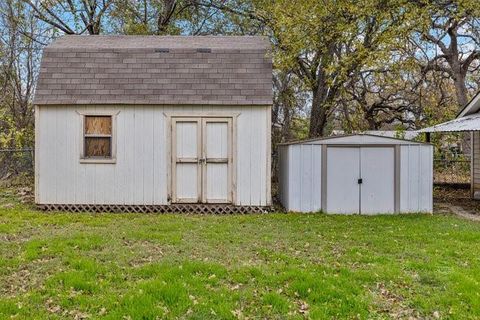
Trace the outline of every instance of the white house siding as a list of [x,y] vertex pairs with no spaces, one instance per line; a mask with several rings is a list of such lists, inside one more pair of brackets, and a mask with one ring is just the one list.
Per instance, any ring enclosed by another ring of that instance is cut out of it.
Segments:
[[471,175],[472,183],[471,181],[472,196],[476,199],[480,199],[480,131],[472,131],[472,148]]
[[405,145],[401,147],[400,156],[400,212],[431,212],[433,208],[433,199],[432,195],[433,189],[433,148],[428,145]]
[[[157,106],[153,105],[105,106],[37,106],[36,125],[36,202],[40,204],[122,204],[163,205],[168,204],[170,159],[168,153],[170,149],[170,134],[166,115],[199,116],[203,113],[237,114],[236,143],[237,147],[233,156],[236,169],[236,205],[267,205],[271,203],[270,192],[270,106]],[[80,163],[81,129],[82,121],[79,113],[118,111],[116,119],[116,164],[96,163]]]

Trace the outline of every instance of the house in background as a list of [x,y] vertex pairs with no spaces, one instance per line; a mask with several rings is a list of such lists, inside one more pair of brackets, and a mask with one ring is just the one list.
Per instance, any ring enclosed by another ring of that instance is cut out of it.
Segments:
[[480,199],[480,121],[480,91],[473,98],[460,112],[455,119],[441,124],[419,130],[417,132],[422,132],[428,135],[437,132],[470,132],[471,172],[471,196],[475,199]]
[[270,140],[272,93],[272,67],[269,42],[264,37],[104,36],[64,36],[51,44],[44,51],[34,103],[36,119],[35,199],[40,208],[76,211],[129,211],[156,212],[177,211],[213,212],[260,211],[271,205],[270,166]]

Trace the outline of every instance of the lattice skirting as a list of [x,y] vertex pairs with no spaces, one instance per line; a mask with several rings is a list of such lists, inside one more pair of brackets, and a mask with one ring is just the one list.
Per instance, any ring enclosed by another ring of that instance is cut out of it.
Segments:
[[37,208],[43,211],[55,211],[78,212],[114,213],[174,213],[197,214],[233,214],[264,213],[272,212],[274,207],[268,206],[241,206],[214,204],[182,204],[160,205],[103,205],[81,204],[37,204]]

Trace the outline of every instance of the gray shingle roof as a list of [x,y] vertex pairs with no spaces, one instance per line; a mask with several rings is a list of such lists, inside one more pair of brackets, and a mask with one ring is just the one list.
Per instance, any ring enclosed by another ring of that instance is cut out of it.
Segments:
[[45,104],[186,104],[267,105],[272,104],[272,63],[269,55],[270,47],[267,39],[263,37],[243,37],[211,36],[193,37],[177,36],[65,36],[56,40],[44,50],[34,103],[38,105]]

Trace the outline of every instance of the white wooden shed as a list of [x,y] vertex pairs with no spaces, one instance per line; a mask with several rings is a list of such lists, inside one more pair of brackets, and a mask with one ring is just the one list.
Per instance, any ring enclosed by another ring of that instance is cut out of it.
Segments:
[[432,212],[433,166],[433,145],[411,141],[364,134],[356,134],[288,143],[279,145],[279,196],[282,204],[288,211],[305,212],[323,211],[329,213],[352,214],[370,214],[416,212]]
[[38,206],[44,209],[57,209],[73,211],[198,212],[212,212],[217,213],[263,211],[271,205],[270,176],[270,139],[272,92],[272,64],[269,55],[269,41],[263,37],[106,36],[64,36],[51,44],[44,51],[35,98],[36,130],[35,195]]

